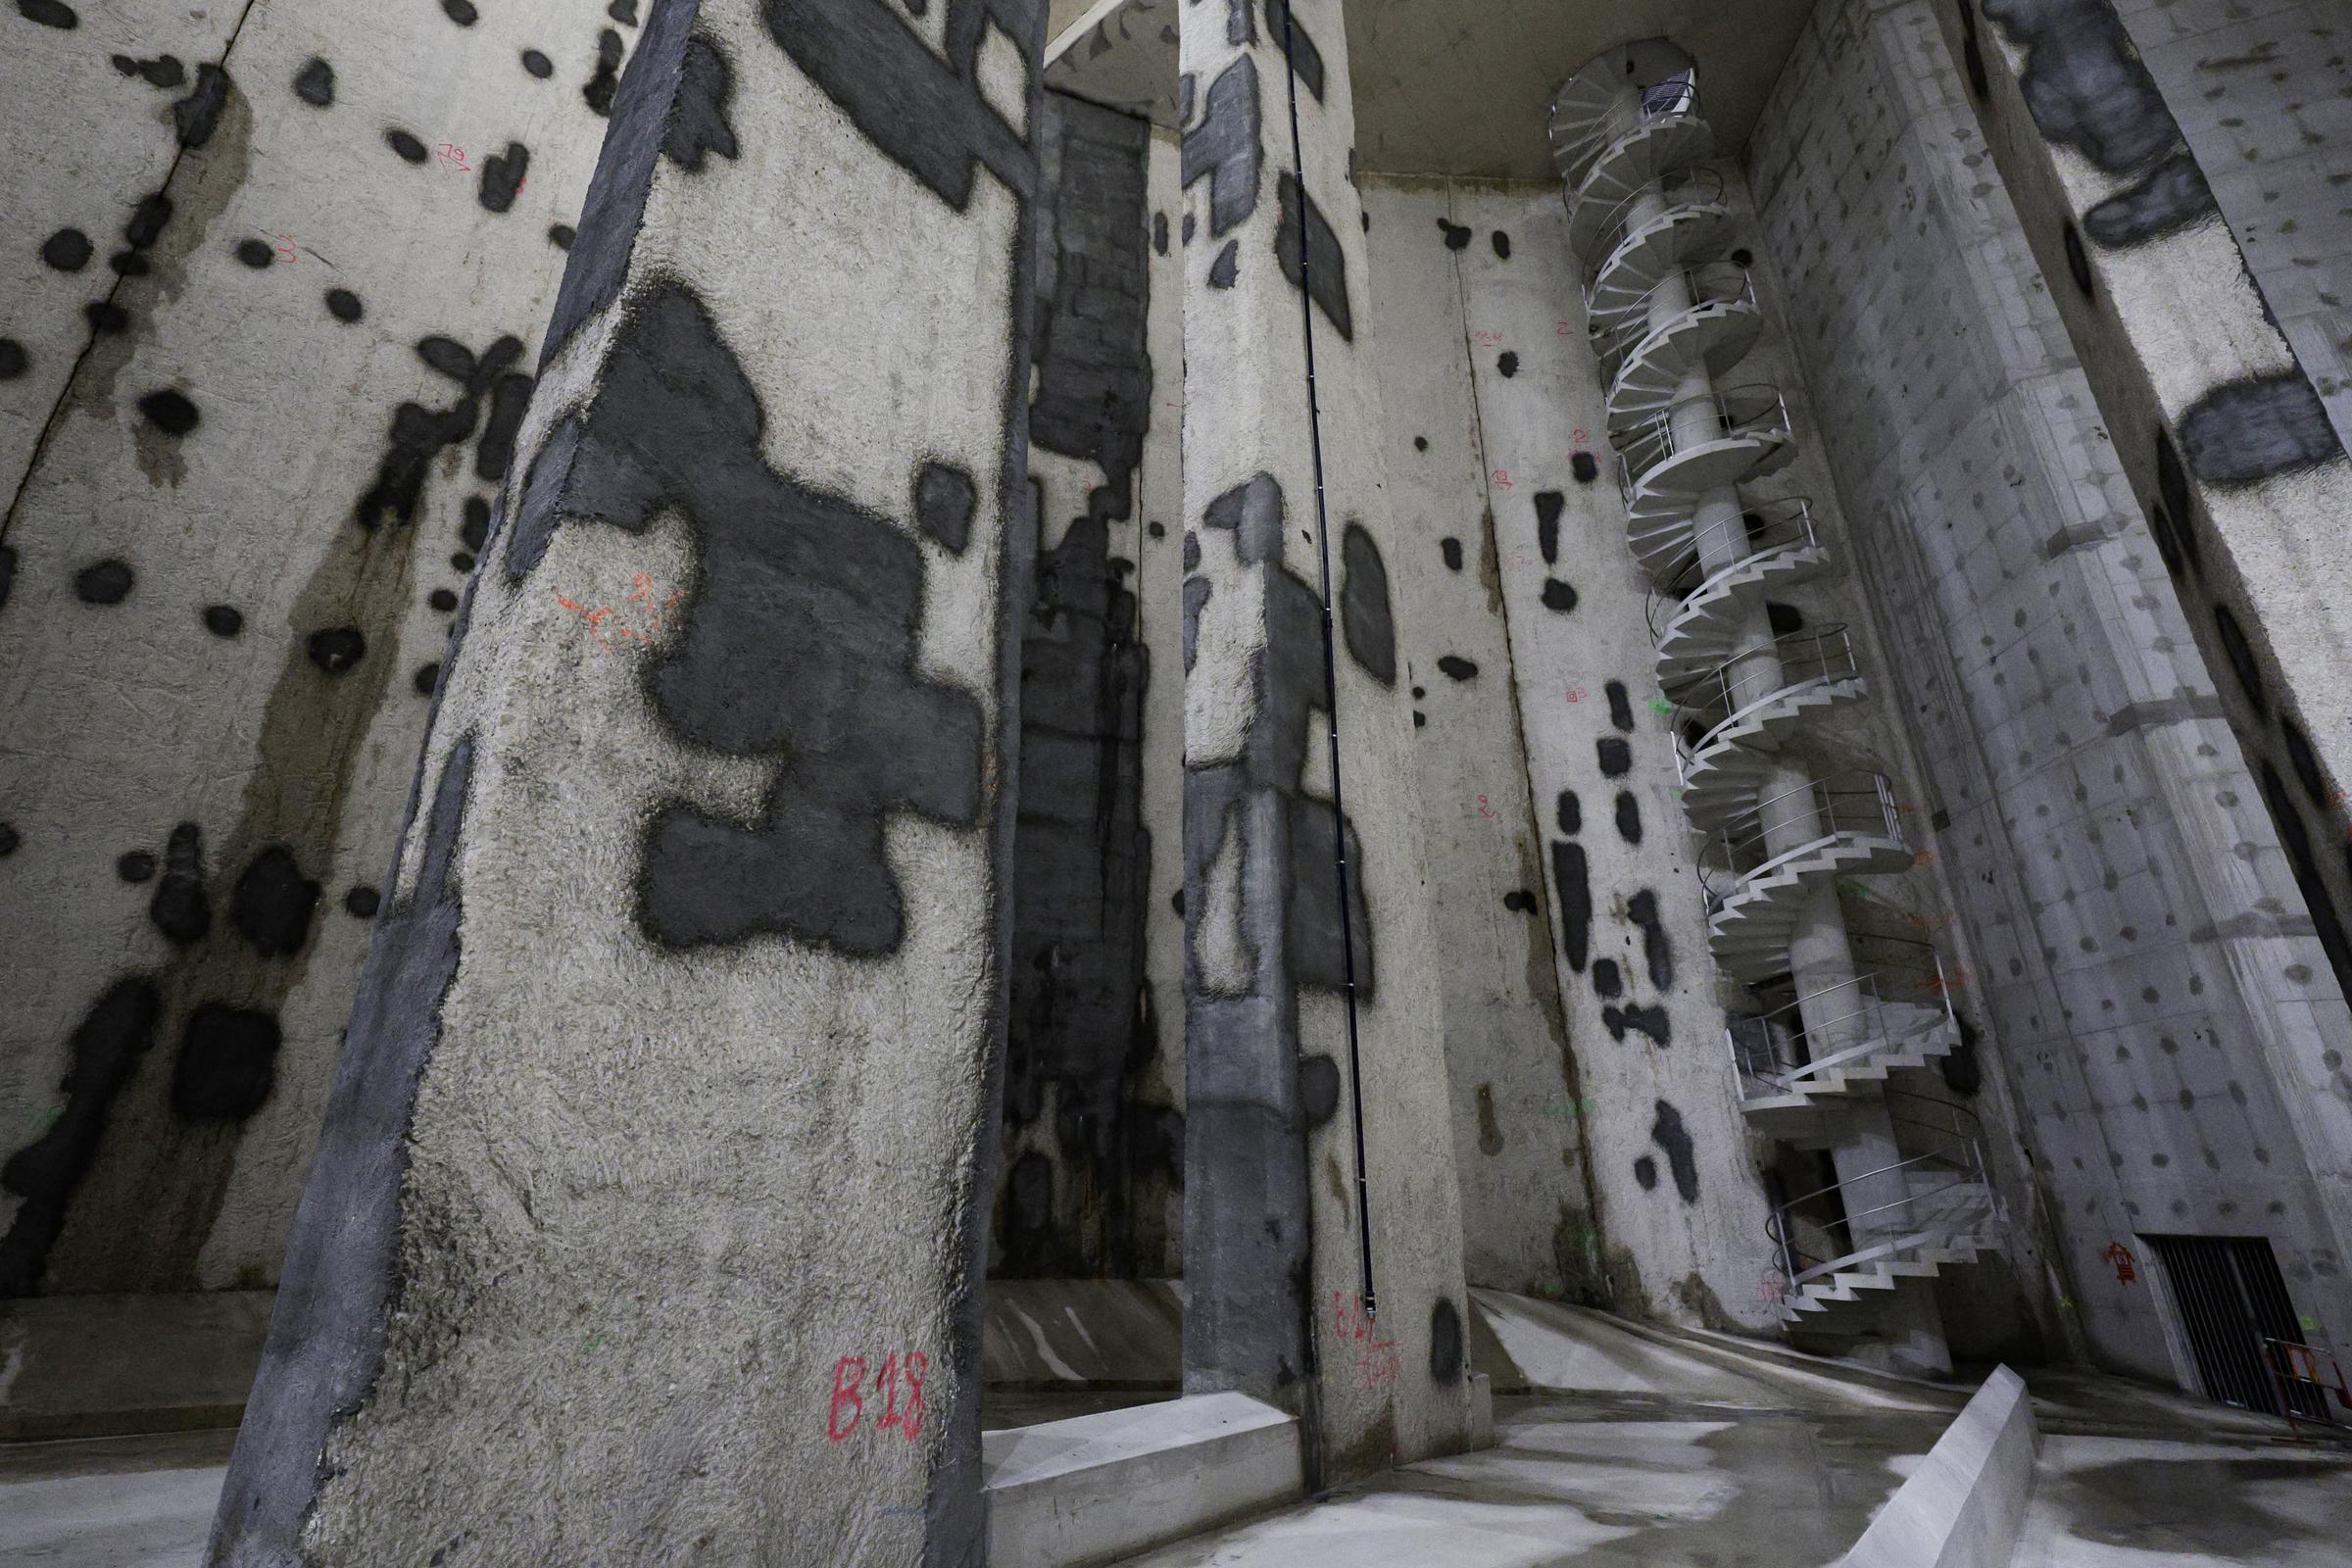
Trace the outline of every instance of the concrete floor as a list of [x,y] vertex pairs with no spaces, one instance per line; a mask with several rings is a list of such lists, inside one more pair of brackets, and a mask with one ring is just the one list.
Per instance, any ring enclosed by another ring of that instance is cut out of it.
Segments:
[[1940,1433],[1945,1417],[1911,1413],[1835,1414],[1697,1405],[1627,1396],[1498,1397],[1494,1449],[1420,1464],[1329,1494],[1322,1500],[1130,1560],[1130,1568],[1525,1568],[1570,1563],[1607,1568],[1817,1568],[1840,1555]]

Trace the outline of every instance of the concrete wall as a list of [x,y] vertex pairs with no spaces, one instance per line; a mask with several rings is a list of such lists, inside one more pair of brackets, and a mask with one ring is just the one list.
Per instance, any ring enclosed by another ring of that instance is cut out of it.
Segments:
[[1240,1390],[1300,1408],[1311,1476],[1344,1475],[1464,1445],[1471,1429],[1459,1213],[1439,1008],[1442,965],[1426,890],[1407,682],[1399,663],[1392,571],[1406,536],[1384,493],[1386,420],[1371,352],[1369,260],[1352,167],[1353,106],[1339,4],[1282,7],[1185,7],[1178,19],[1186,75],[1185,205],[1186,797],[1188,1163],[1186,1228],[1187,1391]]
[[[2352,1075],[2345,1070],[2348,876],[2338,777],[2352,722],[2340,674],[2352,638],[2340,612],[2344,564],[2336,520],[2352,501],[2352,472],[2305,371],[2273,322],[2170,104],[2105,4],[2021,11],[1999,3],[1980,17],[1938,4],[1936,15],[2051,302],[2073,345],[2117,465],[2211,681],[2162,693],[2228,726],[2186,746],[2186,777],[2234,760],[2243,771],[2204,782],[2211,807],[2175,809],[2182,855],[2202,868],[2209,924],[2166,888],[2166,909],[2192,938],[2273,937],[2273,944],[2214,951],[2252,1024],[2202,1019],[2224,977],[2178,965],[2146,982],[2188,1015],[2102,1049],[2108,1072],[2151,1070],[2152,1082],[2105,1088],[2095,1079],[2072,1096],[2148,1119],[2127,1148],[2065,1153],[2144,1170],[2158,1190],[2121,1193],[2121,1218],[2140,1230],[2272,1236],[2309,1334],[2341,1336],[2346,1250],[2352,1247]],[[2082,1021],[2132,1006],[2128,995],[2059,991],[2050,1001]],[[2134,1302],[2132,1340],[2147,1344],[2153,1305],[2109,1268],[2101,1289]],[[2215,814],[2259,803],[2273,831]],[[2162,653],[2161,626],[2125,633],[2125,641]],[[2116,713],[2132,694],[2119,690],[2099,706]]]
[[549,333],[552,349],[440,688],[412,813],[215,1531],[214,1561],[792,1560],[817,1541],[840,1563],[978,1562],[980,1293],[1000,1101],[1022,603],[1030,508],[1025,460],[1040,6],[966,0],[911,17],[853,0],[777,0],[760,9],[661,0],[628,71]]
[[[1472,1285],[1559,1297],[1599,1298],[1599,1245],[1583,1167],[1585,1102],[1560,1001],[1550,902],[1544,897],[1544,841],[1529,794],[1494,514],[1488,508],[1483,447],[1461,294],[1462,253],[1444,243],[1454,197],[1446,187],[1368,177],[1364,185],[1373,266],[1371,334],[1388,424],[1384,437],[1389,503],[1405,544],[1388,562],[1398,603],[1401,668],[1410,693],[1430,892],[1446,960],[1440,966],[1455,1158],[1463,1194],[1465,1274]],[[1541,227],[1475,236],[1519,256],[1546,235]]]
[[509,474],[545,320],[637,15],[634,4],[340,8],[267,1],[206,12],[84,4],[13,7],[0,17],[11,147],[0,187],[15,236],[1,260],[0,410],[0,944],[10,958],[0,1055],[0,1293],[188,1290],[273,1284],[422,734],[436,667],[498,484]]
[[2102,1360],[2161,1377],[2175,1371],[2145,1271],[2126,1284],[2102,1253],[2138,1231],[2271,1235],[2298,1294],[2334,1320],[2337,1247],[2325,1197],[2329,1152],[2308,1148],[2296,1126],[2294,1054],[2317,1017],[2341,1037],[2342,998],[2093,396],[1928,5],[1854,2],[1817,13],[1792,57],[1748,153],[1763,222],[1839,491],[1849,507],[1858,582],[1889,647],[1893,698],[1922,762],[1918,800],[1960,927],[1936,933],[1960,957],[1962,1009],[1977,1024],[1989,1082],[1974,1102],[2031,1161],[2041,1200],[2018,1212],[2013,1275],[1994,1298],[1945,1315],[1960,1336],[1994,1315],[2020,1348],[2082,1331]]
[[1176,561],[1155,550],[1162,612],[1147,627],[1139,599],[1144,590],[1146,449],[1164,466],[1175,461],[1175,416],[1152,420],[1164,382],[1147,348],[1152,263],[1165,268],[1169,218],[1148,189],[1152,136],[1146,121],[1049,92],[1039,149],[1046,193],[1037,218],[1038,314],[1030,424],[1040,536],[1036,581],[1024,635],[1021,814],[1015,856],[1004,1164],[993,1272],[1007,1276],[1161,1276],[1178,1271],[1174,1218],[1182,1167],[1182,1120],[1171,1090],[1182,1064],[1147,971],[1147,925],[1177,926],[1179,916],[1153,886],[1154,838],[1144,819],[1147,767],[1179,765],[1165,739],[1147,756],[1144,719],[1155,683],[1176,678]]

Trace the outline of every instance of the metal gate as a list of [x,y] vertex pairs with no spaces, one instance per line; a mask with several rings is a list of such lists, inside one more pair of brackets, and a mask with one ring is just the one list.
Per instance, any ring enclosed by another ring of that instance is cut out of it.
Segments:
[[2251,1410],[2284,1413],[2290,1401],[2293,1414],[2320,1421],[2328,1419],[2324,1396],[2310,1384],[2290,1383],[2282,1394],[2263,1342],[2300,1343],[2303,1338],[2272,1248],[2267,1238],[2142,1235],[2156,1249],[2206,1394],[2217,1401]]

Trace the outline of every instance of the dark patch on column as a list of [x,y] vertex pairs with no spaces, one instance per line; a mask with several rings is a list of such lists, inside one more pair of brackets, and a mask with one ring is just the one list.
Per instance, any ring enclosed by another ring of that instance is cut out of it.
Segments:
[[173,946],[184,949],[202,939],[211,928],[211,907],[205,882],[202,854],[202,830],[196,823],[184,822],[173,827],[168,840],[163,876],[149,906],[149,919]]
[[[1286,508],[1280,485],[1268,475],[1260,474],[1214,499],[1203,511],[1203,525],[1231,530],[1235,535],[1238,559],[1245,564],[1280,564],[1282,552],[1281,530]],[[1194,542],[1188,539],[1188,558]]]
[[1492,231],[1491,241],[1496,259],[1506,261],[1510,259],[1512,252],[1512,245],[1510,237],[1506,231],[1499,229]]
[[503,154],[490,155],[484,160],[476,195],[479,205],[492,213],[503,214],[511,210],[517,191],[527,173],[529,155],[527,148],[519,142],[509,141]]
[[[1644,958],[1651,986],[1662,991],[1672,984],[1674,970],[1671,945],[1660,918],[1657,896],[1653,890],[1644,889],[1633,895],[1627,906],[1628,915],[1642,933]],[[1631,797],[1620,795],[1620,828],[1625,822],[1624,805]],[[1638,824],[1633,839],[1639,840]]]
[[970,528],[977,493],[969,473],[956,466],[929,461],[919,470],[914,489],[914,514],[919,528],[958,557],[968,546]]
[[1329,1123],[1337,1111],[1340,1100],[1341,1076],[1335,1059],[1328,1054],[1316,1054],[1301,1059],[1298,1070],[1299,1094],[1301,1112],[1308,1126],[1320,1127]]
[[1547,566],[1557,564],[1559,545],[1559,526],[1564,507],[1564,495],[1556,491],[1542,491],[1535,494],[1534,501],[1538,522],[1538,542],[1543,559]]
[[1670,1024],[1665,1007],[1630,1005],[1622,1007],[1611,1005],[1602,1008],[1602,1021],[1613,1040],[1622,1042],[1630,1031],[1646,1037],[1656,1046],[1665,1047],[1671,1044]]
[[191,400],[177,390],[166,388],[148,394],[138,400],[138,407],[149,422],[166,435],[174,438],[184,437],[200,423],[200,413]]
[[60,0],[17,0],[17,6],[21,15],[37,24],[59,29],[73,29],[78,25],[77,12]]
[[1571,455],[1571,473],[1574,480],[1581,484],[1590,484],[1596,479],[1598,471],[1597,462],[1592,452],[1580,450]]
[[1519,368],[1519,357],[1514,351],[1504,351],[1497,359],[1497,369],[1501,376],[1507,379],[1515,376]]
[[173,1067],[170,1097],[173,1112],[189,1121],[242,1121],[266,1104],[274,1084],[274,1063],[282,1041],[279,1020],[270,1013],[210,1002],[200,1004],[187,1019]]
[[413,165],[422,165],[429,155],[421,140],[404,129],[394,128],[385,132],[385,142],[403,161]]
[[1595,741],[1597,765],[1604,778],[1622,776],[1630,770],[1631,762],[1630,743],[1622,736],[1604,736]]
[[[882,849],[885,817],[902,808],[959,828],[979,815],[982,711],[968,692],[924,678],[913,668],[925,568],[921,548],[890,521],[777,474],[760,454],[765,416],[751,384],[700,302],[675,284],[647,290],[614,338],[573,460],[560,478],[527,493],[516,536],[529,532],[534,505],[641,534],[664,508],[683,512],[697,538],[699,567],[673,642],[646,664],[644,680],[656,713],[678,740],[728,756],[774,760],[778,767],[757,822],[748,826],[675,799],[659,806],[646,831],[636,911],[643,930],[666,947],[731,944],[767,932],[867,957],[896,951],[904,929],[899,886]],[[696,432],[701,440],[645,441],[647,430]]]
[[1655,1102],[1655,1115],[1650,1133],[1651,1139],[1667,1156],[1677,1192],[1686,1203],[1695,1203],[1699,1195],[1699,1185],[1691,1142],[1677,1108],[1662,1099]]
[[527,73],[535,78],[544,79],[551,77],[554,71],[554,65],[551,59],[538,49],[525,49],[520,56],[520,62]]
[[[1346,990],[1350,978],[1341,925],[1337,818],[1329,802],[1294,794],[1288,801],[1292,878],[1288,903],[1291,975],[1300,984],[1335,991]],[[1348,937],[1352,946],[1354,994],[1368,999],[1376,994],[1376,978],[1363,878],[1357,873],[1348,878]],[[1348,865],[1360,870],[1365,857],[1351,821],[1345,826]]]
[[290,850],[280,844],[267,848],[254,858],[240,876],[230,899],[230,921],[260,957],[277,957],[297,954],[307,941],[320,886],[304,876]]
[[[2133,186],[2087,209],[2082,229],[2093,240],[2108,248],[2123,248],[2170,235],[2220,217],[2218,204],[2194,160],[2184,151],[2165,161]],[[2076,279],[2087,295],[2092,290],[2081,273],[2087,270],[2086,259]],[[2079,240],[2069,255],[2070,269],[2081,252]]]
[[201,63],[197,68],[195,86],[187,96],[172,104],[172,114],[178,142],[183,148],[201,148],[211,139],[227,99],[232,80],[220,66]]
[[1472,661],[1453,655],[1445,655],[1436,662],[1440,670],[1457,683],[1475,678],[1479,671],[1478,665]]
[[460,397],[448,408],[436,410],[404,401],[395,411],[386,450],[378,463],[375,481],[355,506],[354,519],[366,528],[412,523],[434,459],[445,449],[469,439],[479,422],[481,398],[492,397],[493,424],[477,452],[476,473],[488,479],[502,476],[511,458],[514,435],[528,402],[530,379],[511,369],[521,358],[523,344],[512,335],[499,338],[478,358],[453,339],[433,335],[417,341],[415,351],[429,368],[459,383]]
[[1633,1171],[1638,1182],[1644,1191],[1653,1191],[1657,1185],[1658,1175],[1654,1157],[1644,1154],[1636,1158],[1633,1164]]
[[1596,996],[1605,1001],[1622,996],[1624,988],[1621,972],[1616,960],[1609,958],[1596,958],[1592,963],[1591,979]]
[[662,152],[688,172],[700,172],[704,169],[706,153],[714,152],[732,161],[738,157],[738,144],[727,115],[732,92],[731,73],[725,57],[710,39],[698,34],[689,37],[682,59],[674,101],[662,128]]
[[74,581],[74,595],[80,602],[96,606],[112,606],[120,603],[128,596],[135,582],[134,571],[125,562],[111,558],[88,565],[75,573]]
[[[612,28],[600,29],[598,41],[598,60],[590,80],[582,88],[582,98],[592,112],[602,117],[610,117],[622,79],[620,73],[624,48],[619,34]],[[692,20],[694,6],[679,6],[679,10],[686,13],[680,24],[681,27]],[[646,36],[650,38],[655,30],[649,27]]]
[[1573,611],[1579,602],[1579,597],[1574,587],[1565,581],[1546,576],[1540,595],[1541,603],[1551,612],[1563,613]]
[[515,438],[527,411],[534,384],[533,377],[516,371],[500,375],[491,386],[491,412],[476,450],[474,467],[475,476],[493,482],[503,479],[513,460]]
[[1343,584],[1341,594],[1341,616],[1346,645],[1357,663],[1385,686],[1394,686],[1396,674],[1396,648],[1388,580],[1375,540],[1358,521],[1347,522],[1343,536]]
[[1184,133],[1181,145],[1181,185],[1188,190],[1203,174],[1210,178],[1210,236],[1219,238],[1250,217],[1257,205],[1262,156],[1258,77],[1253,59],[1246,54],[1229,65],[1209,87],[1201,123]]
[[1642,832],[1638,802],[1630,791],[1620,791],[1615,798],[1614,807],[1615,824],[1620,835],[1628,844],[1638,845],[1642,842]]
[[77,228],[64,226],[52,234],[44,242],[40,252],[43,262],[54,270],[75,273],[85,267],[94,253],[94,246],[87,236]]
[[242,265],[255,270],[266,270],[275,263],[275,252],[270,245],[257,238],[247,238],[239,241],[231,252]]
[[[1258,41],[1250,0],[1225,0],[1227,11],[1226,37],[1228,44],[1237,45],[1254,44]],[[1200,0],[1191,0],[1197,4]]]
[[1177,85],[1177,104],[1178,108],[1177,126],[1180,130],[1190,125],[1194,117],[1197,98],[1197,78],[1194,73],[1182,73],[1179,77]]
[[1564,835],[1573,837],[1581,832],[1581,801],[1573,790],[1561,790],[1555,800],[1555,818],[1559,831]]
[[1502,903],[1505,908],[1511,912],[1529,914],[1536,912],[1538,906],[1535,895],[1526,889],[1516,889],[1503,894]]
[[0,381],[13,380],[19,378],[24,374],[29,366],[29,357],[21,342],[12,338],[0,337]]
[[416,856],[414,892],[383,914],[363,971],[318,1150],[286,1252],[272,1325],[231,1457],[210,1547],[212,1561],[296,1560],[305,1520],[328,1472],[318,1464],[333,1427],[366,1403],[377,1381],[402,1277],[400,1241],[407,1142],[420,1076],[441,1036],[441,1009],[460,958],[461,891],[454,873],[474,754],[471,736],[453,746],[425,802],[413,799],[402,857]]
[[1324,101],[1325,66],[1319,50],[1286,0],[1265,0],[1265,15],[1271,36],[1283,44],[1293,73],[1318,103]]
[[1183,663],[1187,673],[1193,668],[1196,659],[1200,615],[1211,596],[1212,584],[1204,577],[1191,576],[1184,581],[1182,589],[1183,602],[1182,650]]
[[2226,659],[2250,705],[2257,713],[2268,714],[2268,696],[2257,656],[2236,617],[2226,606],[2216,605],[2213,610],[2217,640],[2221,643]]
[[472,26],[478,20],[478,9],[468,0],[440,0],[441,7],[452,22],[463,27]]
[[2248,484],[2281,474],[2307,469],[2344,456],[2342,446],[2311,382],[2299,369],[2217,386],[2208,391],[2180,417],[2179,428],[2189,469],[2205,482],[2217,485]]
[[1624,682],[1612,679],[1604,682],[1604,693],[1613,726],[1630,734],[1635,728],[1629,691]]
[[330,106],[334,101],[335,75],[331,65],[322,58],[315,56],[310,58],[294,76],[292,83],[293,91],[303,101],[315,107],[322,108]]
[[89,1009],[69,1040],[69,1062],[60,1084],[65,1103],[42,1136],[14,1152],[0,1167],[0,1187],[22,1200],[5,1236],[0,1236],[0,1298],[29,1297],[37,1289],[49,1252],[63,1229],[70,1200],[96,1158],[110,1106],[133,1074],[140,1056],[151,1047],[162,1003],[156,985],[145,976],[118,980]]
[[1458,252],[1467,248],[1473,235],[1473,230],[1466,226],[1456,224],[1440,216],[1436,220],[1447,249]]
[[5,608],[12,589],[19,555],[15,547],[0,545],[0,608]]
[[1238,279],[1238,260],[1239,240],[1229,240],[1212,262],[1207,273],[1207,284],[1213,288],[1230,289]]
[[1304,288],[1346,341],[1352,341],[1352,321],[1345,261],[1335,232],[1311,198],[1305,196],[1293,173],[1283,172],[1278,179],[1279,220],[1274,243],[1278,263],[1292,286]]
[[1458,539],[1449,536],[1440,540],[1440,548],[1443,561],[1448,569],[1457,572],[1463,568],[1463,553],[1461,544]]
[[1430,1324],[1430,1376],[1439,1384],[1449,1385],[1459,1382],[1463,1374],[1465,1361],[1465,1338],[1460,1312],[1449,1298],[1441,1296],[1433,1305]]
[[1561,934],[1563,953],[1572,971],[1584,972],[1590,953],[1592,907],[1587,856],[1580,845],[1555,840],[1550,847],[1553,877],[1562,913]]
[[1131,516],[1134,474],[1151,418],[1152,376],[1147,342],[1149,260],[1145,242],[1149,127],[1143,121],[1049,91],[1041,115],[1042,189],[1048,198],[1037,205],[1038,288],[1033,356],[1037,370],[1030,412],[1030,439],[1039,447],[1093,463],[1103,471],[1103,484],[1087,498],[1090,517]]
[[307,657],[318,669],[331,676],[339,676],[351,669],[366,656],[365,635],[357,627],[345,626],[318,630],[310,634],[306,643]]
[[1982,9],[2026,54],[2020,81],[2028,109],[2046,140],[2074,149],[2109,174],[2130,173],[2172,152],[2180,139],[2179,126],[2108,0],[1982,0]]

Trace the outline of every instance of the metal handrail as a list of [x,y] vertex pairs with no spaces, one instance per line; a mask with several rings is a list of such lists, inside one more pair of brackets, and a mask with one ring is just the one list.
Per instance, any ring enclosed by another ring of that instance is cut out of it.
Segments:
[[[1890,784],[1880,775],[1856,772],[1810,780],[1761,802],[1701,840],[1694,866],[1704,893],[1718,899],[1726,896],[1715,884],[1726,871],[1733,887],[1814,851],[1833,840],[1846,836],[1881,837],[1901,845],[1903,839]],[[1802,796],[1810,796],[1820,830],[1803,842],[1776,852],[1770,846],[1764,808]],[[1863,786],[1834,783],[1838,779],[1867,781]]]
[[1695,408],[1712,408],[1715,417],[1715,431],[1703,439],[1710,441],[1738,437],[1792,437],[1792,427],[1785,397],[1778,387],[1767,383],[1752,383],[1684,398],[1610,436],[1617,454],[1621,496],[1630,506],[1642,479],[1659,465],[1686,449],[1675,429],[1675,415]]
[[[1941,1154],[1917,1155],[1839,1180],[1822,1188],[1780,1202],[1765,1223],[1767,1239],[1775,1245],[1788,1290],[1795,1290],[1808,1281],[1849,1265],[1873,1253],[1898,1250],[1904,1239],[1900,1236],[1829,1259],[1816,1259],[1796,1247],[1791,1235],[1797,1205],[1872,1179],[1914,1167],[1933,1164],[1960,1172],[1957,1179],[1920,1193],[1907,1190],[1903,1198],[1859,1210],[1847,1209],[1840,1201],[1840,1217],[1830,1224],[1842,1223],[1852,1240],[1856,1221],[1899,1209],[1910,1209],[1920,1201],[1965,1188],[1979,1189],[1984,1194],[1984,1211],[1997,1223],[2002,1221],[2002,1204],[1989,1180],[1980,1144],[1972,1139],[1966,1159],[1957,1159]],[[1915,1214],[1908,1224],[1916,1234],[1917,1221]],[[1799,1268],[1800,1261],[1811,1261],[1812,1267]]]
[[1720,172],[1702,166],[1659,178],[1652,187],[1632,192],[1613,203],[1599,220],[1588,252],[1596,258],[1586,270],[1594,280],[1607,270],[1631,232],[1632,208],[1653,194],[1661,205],[1660,216],[1681,208],[1723,204],[1726,186]]
[[1568,165],[1561,167],[1555,138],[1554,165],[1562,170],[1564,181],[1572,189],[1581,184],[1600,158],[1615,146],[1655,122],[1666,119],[1695,117],[1701,99],[1692,68],[1686,69],[1656,83],[1640,87],[1634,121],[1620,128],[1613,128],[1610,117],[1603,117],[1595,125],[1568,143]]
[[[1928,972],[1876,968],[1803,994],[1763,1013],[1727,1021],[1725,1033],[1741,1101],[1794,1093],[1829,1070],[1891,1045],[1895,1038],[1886,1016],[1889,991],[1897,986],[1933,993],[1947,1028],[1958,1029],[1939,955],[1930,947],[1932,977],[1920,978]],[[1783,1051],[1783,1041],[1803,1046],[1816,1030],[1826,1031],[1856,1018],[1870,1019],[1861,1043],[1826,1055],[1814,1055],[1807,1045],[1805,1060],[1798,1061]],[[1850,990],[1859,1004],[1827,1017],[1818,1016],[1824,1000]],[[1763,1094],[1749,1092],[1750,1081],[1767,1087]]]
[[[1786,549],[1820,548],[1809,498],[1795,495],[1757,505],[1694,530],[1684,552],[1668,564],[1673,568],[1651,590],[1645,602],[1645,619],[1654,645],[1664,632],[1660,617],[1668,604],[1679,608],[1689,599],[1705,594],[1723,577],[1757,559]],[[1732,533],[1746,547],[1739,557],[1718,570],[1707,569],[1705,543],[1717,535]]]
[[[1661,682],[1661,691],[1679,711],[1713,719],[1692,749],[1694,753],[1706,750],[1714,735],[1758,705],[1803,685],[1860,677],[1858,660],[1843,622],[1776,637],[1768,646],[1746,650],[1709,669]],[[1766,663],[1758,659],[1768,651],[1775,657]]]
[[[1753,274],[1733,263],[1717,262],[1672,270],[1635,300],[1594,314],[1588,299],[1589,334],[1600,363],[1603,381],[1613,381],[1626,357],[1658,332],[1681,324],[1702,310],[1756,304]],[[1660,292],[1677,283],[1687,292],[1688,302],[1669,322],[1653,322],[1650,312]],[[1610,325],[1594,317],[1622,318]]]

